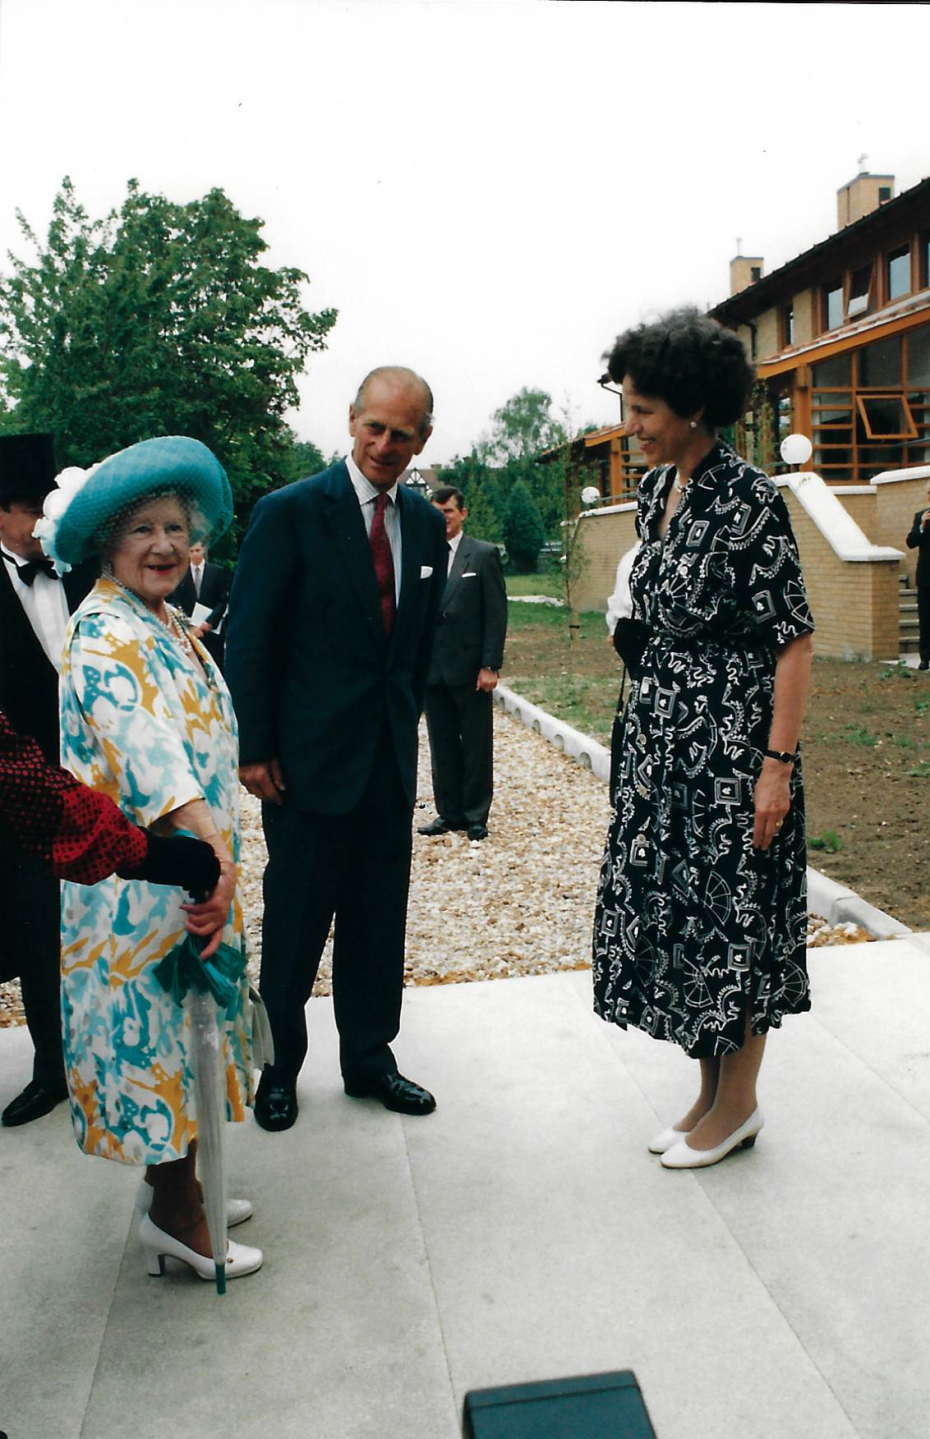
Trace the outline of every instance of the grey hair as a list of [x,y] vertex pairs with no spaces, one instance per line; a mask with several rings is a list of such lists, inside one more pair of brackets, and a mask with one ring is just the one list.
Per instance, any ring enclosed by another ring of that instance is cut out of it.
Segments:
[[163,489],[156,489],[132,501],[107,518],[94,535],[95,546],[103,557],[109,560],[115,551],[122,533],[127,527],[133,516],[153,500],[168,498],[176,500],[183,512],[187,523],[189,540],[193,542],[194,533],[206,535],[208,527],[206,520],[193,503],[191,495],[174,485]]
[[426,380],[409,368],[401,366],[381,366],[370,371],[362,381],[352,405],[356,417],[363,409],[366,389],[373,379],[385,379],[400,384],[414,384],[422,388],[424,399],[424,411],[420,426],[420,434],[425,434],[433,422],[434,401],[432,391]]

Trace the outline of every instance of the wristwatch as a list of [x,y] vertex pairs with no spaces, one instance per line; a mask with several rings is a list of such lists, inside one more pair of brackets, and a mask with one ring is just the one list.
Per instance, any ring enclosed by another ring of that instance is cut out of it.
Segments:
[[767,748],[763,752],[765,757],[778,761],[784,764],[794,764],[797,757],[796,753],[785,752]]

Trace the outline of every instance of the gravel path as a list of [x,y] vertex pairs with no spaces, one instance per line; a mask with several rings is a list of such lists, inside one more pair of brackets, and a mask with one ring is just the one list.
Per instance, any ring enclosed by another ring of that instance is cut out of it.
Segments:
[[[461,833],[429,839],[415,833],[407,933],[406,984],[432,985],[588,968],[595,891],[609,813],[606,785],[505,712],[495,711],[495,798],[486,841],[471,843]],[[250,953],[250,974],[257,981],[261,949],[261,881],[265,857],[258,802],[242,791],[243,853],[240,881]],[[419,794],[413,824],[423,824],[434,817],[426,727],[421,725]],[[871,936],[851,925],[827,926],[823,920],[811,917],[811,945],[861,942]],[[0,985],[0,1026],[23,1023],[18,984]],[[314,994],[331,994],[331,944],[326,947]]]

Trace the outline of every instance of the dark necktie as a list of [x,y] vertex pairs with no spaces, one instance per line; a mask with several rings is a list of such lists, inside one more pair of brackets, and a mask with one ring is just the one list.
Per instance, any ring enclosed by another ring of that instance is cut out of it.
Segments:
[[390,501],[388,495],[382,491],[377,495],[369,539],[379,593],[382,618],[386,637],[390,638],[396,613],[395,576],[391,546],[385,527],[385,510]]
[[43,557],[38,559],[28,561],[23,564],[16,566],[16,571],[20,580],[29,587],[32,587],[37,573],[43,573],[53,580],[58,580],[59,578],[51,559]]

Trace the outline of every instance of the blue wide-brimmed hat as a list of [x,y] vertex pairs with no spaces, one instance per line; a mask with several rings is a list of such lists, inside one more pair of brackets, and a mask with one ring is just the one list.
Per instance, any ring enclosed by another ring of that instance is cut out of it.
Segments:
[[91,470],[67,469],[58,476],[58,487],[46,498],[43,517],[33,531],[60,573],[99,552],[103,535],[114,517],[135,503],[157,495],[176,494],[185,501],[191,515],[190,543],[214,539],[228,528],[233,515],[232,493],[225,471],[211,451],[199,441],[185,436],[164,436],[137,443],[105,459]]

